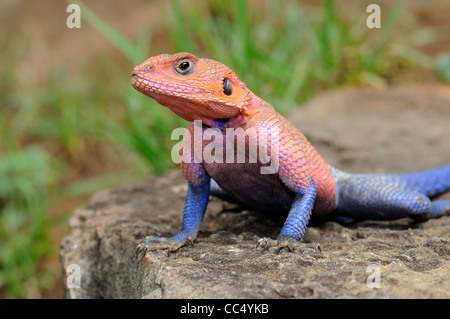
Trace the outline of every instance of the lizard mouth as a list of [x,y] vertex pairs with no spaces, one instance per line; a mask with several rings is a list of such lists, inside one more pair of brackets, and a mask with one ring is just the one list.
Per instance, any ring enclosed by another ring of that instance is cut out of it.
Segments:
[[136,74],[134,74],[134,71],[132,75],[131,74],[130,82],[133,87],[135,87],[136,83],[138,82],[138,78]]

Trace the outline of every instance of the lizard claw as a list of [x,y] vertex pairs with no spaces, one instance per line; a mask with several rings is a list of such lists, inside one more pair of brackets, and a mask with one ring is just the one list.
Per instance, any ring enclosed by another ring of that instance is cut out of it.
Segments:
[[169,257],[171,252],[175,252],[181,247],[188,245],[193,245],[193,238],[187,237],[183,240],[173,239],[175,238],[169,238],[154,236],[147,236],[139,245],[138,243],[135,253],[136,256],[143,252],[144,257],[148,251],[161,250],[166,250],[167,256]]
[[287,236],[279,236],[278,240],[277,241],[277,254],[281,249],[282,248],[287,248],[292,252],[296,253],[298,252],[302,252],[309,249],[318,250],[316,251],[322,252],[322,248],[320,244],[314,243],[302,243],[295,239],[295,238]]
[[269,247],[276,247],[275,253],[279,253],[282,248],[288,248],[289,251],[294,253],[306,251],[304,250],[309,249],[313,249],[322,252],[322,248],[320,244],[314,243],[302,243],[292,237],[286,236],[279,236],[277,240],[269,238],[262,238],[257,241],[256,248],[262,246],[264,250],[268,250]]
[[262,246],[263,250],[268,250],[268,247],[272,247],[276,245],[276,243],[273,239],[264,237],[264,238],[259,239],[256,244],[256,247],[254,248],[259,248],[257,247]]

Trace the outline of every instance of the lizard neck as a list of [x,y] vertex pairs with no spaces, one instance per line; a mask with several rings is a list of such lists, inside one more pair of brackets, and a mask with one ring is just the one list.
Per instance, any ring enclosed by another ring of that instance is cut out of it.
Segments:
[[226,124],[226,128],[235,128],[240,127],[247,123],[253,116],[259,112],[264,104],[267,104],[263,99],[257,96],[253,93],[250,90],[247,99],[246,106],[244,110],[237,115],[229,119]]

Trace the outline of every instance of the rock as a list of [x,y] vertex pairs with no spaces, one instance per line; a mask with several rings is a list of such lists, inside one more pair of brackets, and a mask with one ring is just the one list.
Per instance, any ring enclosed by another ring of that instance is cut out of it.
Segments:
[[[70,220],[71,233],[62,241],[61,254],[64,278],[72,279],[74,274],[66,268],[72,264],[78,265],[81,288],[66,289],[66,298],[450,298],[449,236],[450,228],[450,216],[418,223],[408,219],[393,221],[365,221],[345,226],[330,220],[312,221],[303,240],[322,244],[323,252],[309,250],[296,254],[283,250],[279,254],[254,248],[259,237],[277,237],[286,216],[268,216],[212,197],[194,247],[184,247],[167,257],[164,251],[151,251],[144,257],[134,255],[136,246],[147,234],[169,236],[179,232],[187,188],[184,180],[177,170],[162,176],[135,181],[117,188],[96,193],[85,208],[76,210]],[[311,141],[331,164],[350,172],[404,172],[430,168],[450,163],[450,87],[421,87],[377,91],[353,89],[328,93],[291,112],[288,117]]]

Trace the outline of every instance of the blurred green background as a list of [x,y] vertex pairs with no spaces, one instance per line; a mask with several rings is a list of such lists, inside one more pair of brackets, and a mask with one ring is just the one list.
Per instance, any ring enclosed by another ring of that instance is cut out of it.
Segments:
[[[60,240],[68,231],[69,213],[85,204],[93,192],[131,180],[165,172],[175,166],[170,160],[170,133],[175,128],[187,124],[169,111],[132,89],[128,82],[133,66],[153,55],[186,51],[221,61],[235,70],[254,92],[268,101],[281,113],[300,105],[321,92],[346,86],[357,86],[377,88],[422,83],[450,83],[449,0],[429,1],[241,1],[237,0],[201,1],[87,0],[83,2],[51,0],[33,1],[8,0],[0,3],[0,298],[59,298],[63,295],[58,254]],[[69,29],[66,25],[68,3],[81,4],[82,29]],[[381,6],[382,29],[367,29],[367,5],[376,2]]]

